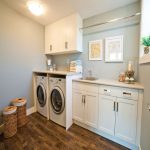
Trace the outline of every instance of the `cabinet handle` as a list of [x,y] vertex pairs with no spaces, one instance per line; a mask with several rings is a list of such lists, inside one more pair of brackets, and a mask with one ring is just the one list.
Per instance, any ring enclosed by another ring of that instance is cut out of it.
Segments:
[[119,105],[117,101],[117,110],[116,111],[118,112]]
[[104,92],[110,93],[112,91],[110,90],[104,89]]
[[68,42],[65,42],[65,49],[68,49]]
[[86,96],[85,94],[84,97],[84,105],[86,101],[85,102]]
[[52,45],[50,45],[50,51],[52,51]]
[[84,103],[84,95],[82,95],[82,103]]
[[114,112],[115,110],[115,105],[116,105],[114,100]]
[[131,93],[125,92],[123,92],[123,95],[130,95],[131,97]]

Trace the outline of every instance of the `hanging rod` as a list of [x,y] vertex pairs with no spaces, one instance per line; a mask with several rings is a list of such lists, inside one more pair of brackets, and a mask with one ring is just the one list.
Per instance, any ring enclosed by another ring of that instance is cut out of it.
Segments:
[[93,27],[102,25],[114,22],[126,19],[130,18],[141,15],[141,13],[139,12],[137,13],[129,16],[123,17],[122,17],[114,19],[101,23],[99,23],[92,25],[81,28],[79,29],[85,29]]

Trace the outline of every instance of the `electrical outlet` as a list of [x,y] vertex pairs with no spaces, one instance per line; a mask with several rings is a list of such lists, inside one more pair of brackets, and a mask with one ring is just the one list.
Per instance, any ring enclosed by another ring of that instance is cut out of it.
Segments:
[[150,103],[149,104],[148,102],[147,107],[150,112]]

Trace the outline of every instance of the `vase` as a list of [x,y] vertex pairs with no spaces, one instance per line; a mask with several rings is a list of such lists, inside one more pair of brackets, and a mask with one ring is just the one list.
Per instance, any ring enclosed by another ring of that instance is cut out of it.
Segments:
[[144,54],[148,54],[149,52],[149,46],[145,46],[144,49]]

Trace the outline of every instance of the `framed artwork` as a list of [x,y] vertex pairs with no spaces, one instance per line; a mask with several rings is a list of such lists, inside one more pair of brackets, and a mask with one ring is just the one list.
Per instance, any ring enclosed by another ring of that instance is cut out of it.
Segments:
[[105,38],[105,62],[123,62],[123,35],[119,36],[117,36]]
[[89,44],[89,60],[102,60],[102,56],[103,52],[102,54],[103,50],[103,40],[97,40],[93,41],[90,41]]

